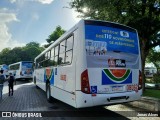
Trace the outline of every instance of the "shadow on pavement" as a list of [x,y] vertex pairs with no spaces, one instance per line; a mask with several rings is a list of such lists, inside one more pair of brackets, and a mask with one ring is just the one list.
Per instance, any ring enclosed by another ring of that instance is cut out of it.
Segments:
[[45,117],[69,117],[73,118],[76,117],[76,118],[80,117],[82,118],[83,117],[87,119],[93,117],[98,119],[102,118],[106,118],[115,119],[115,118],[120,119],[127,119],[126,117],[116,112],[109,110],[108,110],[103,107],[94,107],[77,109],[62,102],[57,100],[53,101],[53,103],[48,103],[46,99],[46,94],[43,90],[39,89],[37,89],[33,83],[34,82],[18,81],[17,80],[17,84],[14,87],[14,95],[12,96],[8,96],[8,87],[5,82],[3,100],[0,101],[0,111],[10,111],[15,112],[13,111],[20,112],[38,112],[42,113],[42,116]]

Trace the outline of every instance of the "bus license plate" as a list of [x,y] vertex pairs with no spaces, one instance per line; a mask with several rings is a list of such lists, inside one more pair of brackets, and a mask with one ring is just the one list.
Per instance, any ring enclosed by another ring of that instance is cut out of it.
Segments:
[[123,91],[123,86],[112,86],[112,91],[115,92],[119,92]]

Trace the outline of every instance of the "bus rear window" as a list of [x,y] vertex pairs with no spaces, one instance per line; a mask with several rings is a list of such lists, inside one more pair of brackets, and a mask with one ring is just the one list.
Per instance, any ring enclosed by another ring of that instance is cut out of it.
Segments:
[[86,47],[87,53],[91,55],[92,54],[90,53],[95,54],[95,50],[97,52],[99,52],[114,51],[122,52],[135,54],[139,54],[138,47],[138,37],[136,32],[132,32],[124,30],[125,29],[113,28],[104,26],[100,26],[86,25],[85,27],[85,31]]
[[127,29],[123,29],[127,27],[121,27],[121,25],[117,25],[117,29],[115,23],[114,27],[110,26],[103,26],[89,25],[85,25],[85,44],[87,59],[88,62],[87,63],[88,67],[100,67],[109,66],[108,60],[109,62],[110,60],[117,61],[123,61],[125,65],[123,66],[128,67],[136,68],[138,67],[139,49],[139,44],[137,32],[133,29],[131,30]]
[[22,69],[26,69],[31,68],[33,67],[33,63],[29,62],[23,62],[22,65]]

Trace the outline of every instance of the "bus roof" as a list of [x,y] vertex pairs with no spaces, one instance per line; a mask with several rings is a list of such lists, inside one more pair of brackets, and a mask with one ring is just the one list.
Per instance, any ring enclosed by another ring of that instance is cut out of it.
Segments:
[[114,22],[107,21],[95,20],[84,20],[85,22],[85,24],[90,25],[94,25],[103,26],[112,27],[116,27],[117,29],[117,27],[133,32],[137,32],[137,30],[131,27],[127,26],[126,25]]
[[83,19],[81,20],[70,29],[66,32],[54,42],[40,54],[34,59],[36,59],[40,57],[40,56],[44,54],[48,51],[54,46],[61,42],[62,40],[70,35],[69,33],[70,33],[76,30],[79,24],[82,23],[90,24],[91,25],[110,26],[114,27],[119,26],[123,29],[126,29],[133,32],[137,32],[137,30],[128,26],[114,22],[105,21],[99,20],[91,20],[93,19],[89,20],[85,20]]
[[33,61],[20,61],[15,63],[9,64],[9,66],[17,64],[23,62],[28,62],[33,63]]

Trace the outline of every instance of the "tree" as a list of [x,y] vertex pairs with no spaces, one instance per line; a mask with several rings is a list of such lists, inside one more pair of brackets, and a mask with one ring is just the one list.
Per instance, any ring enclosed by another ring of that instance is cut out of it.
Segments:
[[146,59],[147,64],[148,63],[151,63],[152,62],[155,66],[157,69],[157,71],[160,67],[160,58],[159,60],[160,56],[160,51],[158,51],[154,49],[150,49],[149,53]]
[[41,53],[44,49],[45,48],[40,47],[40,44],[36,42],[31,42],[27,44],[25,45],[27,46],[23,47],[23,54],[25,54],[25,57],[22,58],[23,61],[27,61],[26,60],[30,61],[34,61],[34,58]]
[[23,51],[25,54],[27,56],[22,59],[24,61],[28,60],[26,61],[34,61],[34,58],[40,54],[42,52],[41,49],[37,48],[39,47],[31,46],[33,47],[25,47],[23,50]]
[[26,46],[27,47],[32,47],[33,46],[39,48],[40,46],[40,44],[36,42],[29,42],[31,43],[27,43]]
[[22,50],[23,55],[25,55],[25,57],[22,57],[22,61],[34,61],[34,58],[40,54],[44,49],[45,48],[40,47],[40,44],[36,42],[31,42],[27,44],[25,44],[27,45],[23,47]]
[[10,48],[7,48],[3,49],[0,53],[0,64],[8,64],[9,60],[7,58],[8,53],[9,54],[11,49]]
[[57,26],[55,30],[53,31],[51,35],[49,35],[48,39],[45,40],[50,44],[48,44],[44,46],[47,47],[52,43],[50,42],[55,42],[61,35],[65,33],[65,30],[62,29],[61,26]]
[[0,53],[0,64],[6,64],[8,65],[16,62],[23,61],[33,61],[35,57],[39,55],[44,49],[45,48],[40,47],[39,43],[33,42],[29,42],[31,43],[26,44],[26,46],[22,47],[16,47],[12,49],[8,48],[3,49]]
[[[144,75],[144,71],[145,61],[150,49],[160,44],[160,5],[158,1],[159,0],[87,0],[89,1],[83,0],[72,0],[70,3],[71,8],[74,8],[77,12],[81,13],[81,17],[86,18],[88,18],[102,20],[117,22],[130,26],[138,30],[139,35],[140,39],[141,52],[142,62],[142,71],[143,83],[143,87],[144,89],[145,82]],[[84,10],[85,7],[85,12]]]

